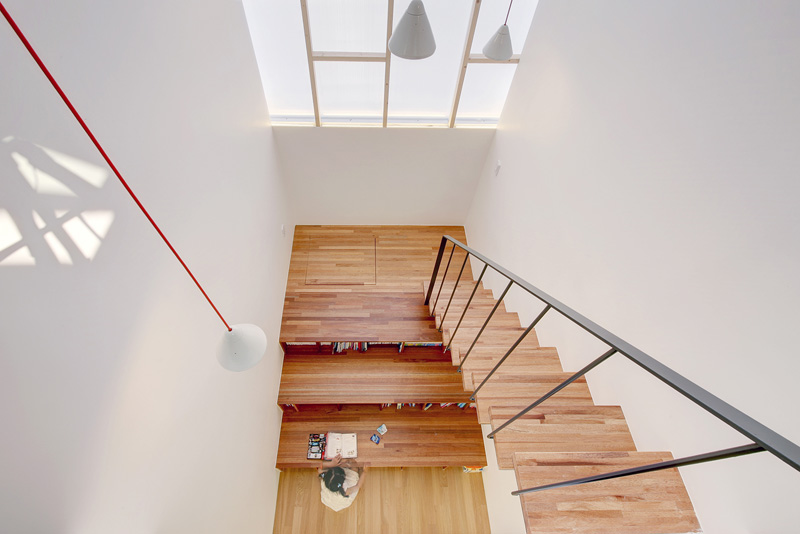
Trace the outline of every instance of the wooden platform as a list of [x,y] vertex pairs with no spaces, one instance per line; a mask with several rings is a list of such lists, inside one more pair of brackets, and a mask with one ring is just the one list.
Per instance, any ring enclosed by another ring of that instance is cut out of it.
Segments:
[[[475,409],[461,409],[456,406],[442,408],[435,406],[423,412],[421,404],[415,407],[405,406],[398,411],[394,406],[381,409],[376,405],[345,405],[340,409],[334,405],[305,405],[299,407],[299,412],[289,409],[284,412],[276,467],[280,469],[293,468],[316,468],[320,461],[306,459],[308,438],[311,433],[337,432],[358,434],[358,453],[357,464],[378,467],[455,466],[485,466],[486,462],[483,440]],[[389,429],[377,445],[370,441],[370,437],[382,423]]]
[[[433,226],[296,226],[284,305],[280,342],[361,341],[421,341],[440,342],[441,338],[419,297],[421,282],[429,280],[443,233],[465,242],[466,238],[463,227]],[[453,260],[454,277],[465,255],[457,253]]]
[[285,355],[278,399],[278,404],[366,404],[424,402],[444,403],[449,402],[468,402],[469,394],[463,390],[461,377],[452,365],[449,353],[445,355],[440,347],[409,347],[399,354],[395,346],[373,346],[366,352],[347,351],[341,354],[317,353],[310,347],[303,353],[289,353]]

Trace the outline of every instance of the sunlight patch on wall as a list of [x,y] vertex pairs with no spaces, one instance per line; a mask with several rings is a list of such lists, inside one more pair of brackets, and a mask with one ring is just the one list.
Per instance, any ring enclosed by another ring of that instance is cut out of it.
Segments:
[[39,145],[36,145],[44,151],[52,160],[78,177],[97,188],[102,188],[105,184],[109,176],[108,170],[101,167],[85,161]]
[[29,184],[33,190],[40,194],[44,194],[73,197],[77,196],[74,192],[61,182],[49,174],[37,168],[24,156],[14,151],[11,156],[17,164],[19,172]]
[[72,259],[67,249],[55,235],[52,230],[44,235],[44,239],[52,251],[59,263],[63,265],[72,265],[73,263]]
[[26,266],[35,265],[36,262],[27,246],[25,246],[12,253],[1,261],[0,262],[0,266]]
[[[11,136],[2,139],[3,154],[8,164],[1,179],[11,186],[12,195],[0,199],[0,203],[5,204],[0,210],[0,266],[25,266],[49,264],[71,265],[94,260],[115,218],[113,211],[93,208],[103,201],[98,198],[110,175],[109,170],[76,157]],[[94,209],[82,209],[81,205],[90,207]]]
[[70,219],[63,224],[63,228],[87,260],[92,260],[95,256],[102,243],[102,241],[111,225],[114,217],[113,212],[109,211],[92,211],[90,212],[84,212],[78,217],[74,217]]
[[46,224],[42,217],[38,214],[38,212],[34,210],[33,213],[33,217],[34,223],[38,229],[43,230],[46,226]]
[[22,236],[8,211],[4,209],[0,209],[0,250],[4,250],[14,244],[22,240]]
[[[16,266],[35,265],[35,260],[27,246],[15,247],[22,240],[22,236],[13,219],[7,210],[0,209],[0,266]],[[2,256],[2,251],[8,250],[9,254],[4,258]]]

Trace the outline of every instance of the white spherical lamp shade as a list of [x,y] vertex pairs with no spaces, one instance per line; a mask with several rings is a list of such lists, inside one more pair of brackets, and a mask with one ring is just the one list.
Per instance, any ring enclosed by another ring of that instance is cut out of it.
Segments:
[[431,27],[423,4],[421,0],[412,0],[396,27],[388,43],[388,47],[391,53],[401,58],[414,60],[428,58],[434,53],[436,46]]
[[247,370],[255,366],[263,357],[267,344],[267,337],[260,327],[250,324],[240,324],[233,326],[231,331],[226,331],[218,347],[217,354],[218,361],[225,369],[238,372]]
[[507,25],[503,24],[486,44],[483,49],[483,54],[487,57],[494,60],[502,61],[510,59],[513,53],[509,29]]

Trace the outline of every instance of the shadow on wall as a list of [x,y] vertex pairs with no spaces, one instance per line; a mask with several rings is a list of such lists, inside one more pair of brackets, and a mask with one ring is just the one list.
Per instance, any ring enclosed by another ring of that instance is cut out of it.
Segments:
[[10,135],[0,140],[0,266],[69,265],[89,262],[95,257],[114,220],[114,212],[104,207],[100,192],[109,178],[109,170],[68,155]]

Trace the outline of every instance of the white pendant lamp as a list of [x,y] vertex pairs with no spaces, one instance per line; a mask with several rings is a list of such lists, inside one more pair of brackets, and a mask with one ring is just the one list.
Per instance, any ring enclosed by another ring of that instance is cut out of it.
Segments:
[[267,338],[262,329],[252,324],[239,324],[233,326],[230,331],[226,332],[218,347],[217,358],[220,364],[226,369],[237,372],[247,370],[256,365],[262,358],[267,345]]
[[495,60],[502,61],[510,59],[513,53],[508,25],[503,24],[495,33],[482,50],[484,55],[489,58]]
[[218,348],[217,355],[219,361],[222,366],[232,371],[242,371],[252,368],[262,359],[267,343],[266,335],[260,327],[250,324],[243,324],[230,327],[201,286],[188,267],[139,200],[61,88],[42,61],[9,13],[0,1],[0,11],[23,44],[86,133],[115,174],[123,186],[192,279],[225,326],[227,330]]
[[505,21],[483,48],[483,54],[487,57],[493,60],[502,61],[508,60],[512,57],[513,53],[509,29],[507,25],[508,18],[513,0],[511,0]]
[[423,4],[421,0],[412,0],[396,27],[388,43],[388,47],[391,53],[401,58],[414,60],[423,59],[429,57],[434,53],[436,46],[431,27]]

